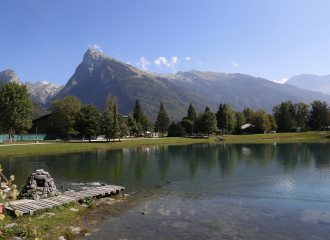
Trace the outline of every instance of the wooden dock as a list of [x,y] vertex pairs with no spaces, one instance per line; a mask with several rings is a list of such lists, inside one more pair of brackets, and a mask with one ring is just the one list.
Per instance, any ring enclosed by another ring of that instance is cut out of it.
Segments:
[[[76,201],[82,200],[88,197],[92,197],[105,196],[113,194],[116,194],[125,189],[125,187],[119,186],[109,185],[105,185],[107,186],[98,187],[91,189],[83,191],[78,192],[68,191],[63,193],[63,195],[44,199],[40,199],[39,201],[26,199],[22,200],[14,201],[10,202],[10,204],[17,208],[18,212],[24,214],[29,213],[31,215],[36,211],[61,205]],[[7,206],[5,208],[11,211],[15,211],[11,207]]]

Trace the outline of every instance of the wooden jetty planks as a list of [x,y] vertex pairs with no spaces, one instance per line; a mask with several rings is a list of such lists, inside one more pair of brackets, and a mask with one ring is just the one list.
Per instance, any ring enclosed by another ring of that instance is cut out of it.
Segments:
[[[104,186],[77,192],[65,192],[63,195],[39,200],[40,201],[32,200],[22,200],[10,202],[18,211],[20,213],[24,214],[29,213],[32,215],[34,211],[42,210],[43,209],[50,208],[64,204],[70,203],[70,202],[82,200],[88,197],[104,196],[112,193],[115,194],[125,189],[125,187],[119,186],[109,185]],[[11,211],[15,211],[11,207],[7,206],[5,208]]]

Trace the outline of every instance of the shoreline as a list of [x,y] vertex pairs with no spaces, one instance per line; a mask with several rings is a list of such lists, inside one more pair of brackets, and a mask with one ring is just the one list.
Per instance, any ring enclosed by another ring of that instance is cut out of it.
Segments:
[[4,143],[0,144],[0,157],[40,154],[45,154],[77,152],[90,151],[102,149],[116,149],[153,146],[158,145],[178,145],[202,143],[266,143],[272,141],[278,141],[282,142],[293,141],[291,142],[300,141],[305,141],[330,140],[330,133],[326,132],[306,132],[304,133],[287,133],[265,134],[237,135],[232,135],[218,136],[225,140],[223,141],[217,141],[216,136],[205,137],[192,137],[170,138],[165,137],[163,138],[142,138],[122,139],[121,141],[109,142],[97,140],[92,142],[84,141],[72,141],[64,142],[46,141],[38,143],[28,142],[16,143],[18,142],[10,143]]

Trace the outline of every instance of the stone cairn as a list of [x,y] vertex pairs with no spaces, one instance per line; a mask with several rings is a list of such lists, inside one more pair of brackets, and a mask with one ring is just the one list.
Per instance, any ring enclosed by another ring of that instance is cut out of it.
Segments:
[[41,198],[47,198],[48,194],[52,196],[54,196],[56,192],[56,186],[55,186],[53,178],[50,177],[49,173],[44,171],[43,169],[38,169],[35,173],[31,173],[31,174],[27,181],[27,185],[25,185],[21,192],[19,196],[25,199],[29,196],[30,193],[34,193],[33,198],[34,200],[38,200]]

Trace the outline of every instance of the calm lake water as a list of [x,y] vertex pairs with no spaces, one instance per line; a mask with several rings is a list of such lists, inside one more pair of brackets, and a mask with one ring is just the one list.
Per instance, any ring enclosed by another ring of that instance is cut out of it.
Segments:
[[[103,183],[126,186],[126,193],[131,194],[130,200],[139,199],[140,203],[118,217],[106,220],[96,228],[91,239],[269,239],[330,239],[330,146],[328,141],[308,143],[230,144],[221,143],[213,144],[198,144],[178,146],[158,146],[111,150],[102,150],[78,153],[0,158],[0,163],[7,176],[15,174],[15,184],[24,184],[31,172],[41,168],[49,172],[54,179],[57,186],[63,185],[78,191]],[[156,184],[164,186],[156,189]],[[85,184],[77,184],[81,180]],[[173,182],[166,185],[166,181]],[[146,215],[140,214],[146,211]]]

